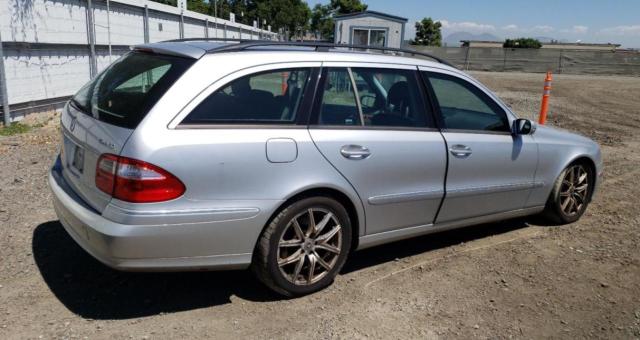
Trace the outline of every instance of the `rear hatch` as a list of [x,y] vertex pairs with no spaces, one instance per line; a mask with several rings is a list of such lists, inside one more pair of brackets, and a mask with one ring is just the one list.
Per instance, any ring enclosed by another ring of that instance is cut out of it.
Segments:
[[119,155],[127,140],[141,121],[175,81],[196,61],[192,59],[136,51],[129,53],[115,62],[80,90],[64,109],[61,121],[62,127],[62,140],[61,156],[63,177],[80,197],[97,211],[102,212],[112,197],[97,188],[95,183],[96,165],[101,154],[110,154]]

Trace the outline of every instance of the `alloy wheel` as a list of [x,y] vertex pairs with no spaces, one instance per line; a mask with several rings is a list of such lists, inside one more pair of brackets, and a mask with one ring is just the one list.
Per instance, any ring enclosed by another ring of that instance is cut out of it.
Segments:
[[342,236],[342,227],[337,217],[327,209],[313,207],[295,216],[287,225],[279,241],[277,255],[278,267],[285,278],[290,282],[296,285],[310,285],[317,282],[327,275],[336,264],[341,252]]
[[589,182],[589,172],[581,165],[572,165],[566,172],[561,184],[559,196],[560,196],[560,208],[566,216],[573,216],[581,212],[582,209],[587,202]]

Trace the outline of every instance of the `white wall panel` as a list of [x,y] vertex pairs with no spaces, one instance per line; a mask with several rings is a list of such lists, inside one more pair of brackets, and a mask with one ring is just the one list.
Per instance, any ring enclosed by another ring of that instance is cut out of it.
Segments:
[[[105,3],[94,3],[94,11],[96,39],[96,44],[108,44],[108,32],[110,31],[111,45],[132,45],[144,43],[144,9],[120,5],[112,2],[110,5],[110,12],[107,16],[107,7]],[[108,28],[108,23],[110,23],[110,30]]]
[[149,32],[150,42],[155,42],[167,40],[180,39],[179,16],[173,14],[169,14],[153,11],[149,11]]
[[[9,102],[15,104],[74,95],[90,78],[90,62],[87,27],[87,0],[0,0],[0,30],[4,44],[5,64]],[[126,52],[121,46],[140,44],[144,42],[144,5],[149,5],[149,34],[150,42],[154,42],[180,38],[180,12],[177,8],[143,0],[110,0],[109,20],[107,20],[106,0],[92,0],[96,48],[96,63],[99,72]],[[213,17],[194,12],[186,11],[184,15],[184,37],[205,37],[205,19],[209,20],[209,37],[216,37]],[[240,24],[218,19],[217,37],[222,38],[224,23],[228,24],[228,38],[239,38],[238,28]],[[243,38],[249,39],[251,27],[243,25]],[[113,48],[112,56],[107,55],[108,31]],[[17,45],[11,42],[26,43]]]
[[184,25],[184,38],[205,38],[205,21],[196,20],[185,18]]
[[0,0],[2,18],[0,22],[3,41],[37,42],[58,43],[87,43],[86,22],[86,1],[72,0],[57,1],[37,0],[30,0],[26,1],[20,0]]

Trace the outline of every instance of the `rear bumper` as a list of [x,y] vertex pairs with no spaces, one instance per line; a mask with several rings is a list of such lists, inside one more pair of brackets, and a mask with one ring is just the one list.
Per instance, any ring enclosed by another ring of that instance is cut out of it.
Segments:
[[[87,252],[104,264],[117,270],[138,271],[222,270],[246,268],[251,263],[252,247],[261,229],[258,218],[246,220],[242,223],[243,228],[236,228],[237,233],[247,229],[256,230],[248,235],[223,235],[234,228],[238,221],[227,223],[142,226],[125,225],[108,220],[81,200],[69,187],[62,176],[57,162],[49,174],[49,184],[53,193],[54,208],[61,223],[70,236]],[[219,253],[220,249],[234,249],[234,244],[229,244],[229,237],[236,238],[240,236],[252,239],[234,243],[239,253]]]

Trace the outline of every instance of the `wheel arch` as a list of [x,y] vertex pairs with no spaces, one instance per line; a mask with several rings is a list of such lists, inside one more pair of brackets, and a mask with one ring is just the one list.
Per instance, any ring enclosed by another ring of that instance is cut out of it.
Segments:
[[594,187],[596,183],[597,171],[597,167],[595,162],[589,155],[583,154],[577,156],[573,158],[565,165],[561,171],[563,171],[572,164],[579,163],[584,164],[590,168],[591,172],[591,176],[589,185]]
[[351,251],[357,249],[359,242],[359,237],[364,233],[365,227],[365,222],[364,209],[360,200],[358,197],[355,198],[341,190],[330,186],[317,186],[300,189],[288,196],[273,212],[263,227],[261,233],[282,210],[294,202],[304,198],[321,196],[333,198],[344,206],[352,223],[352,238]]

